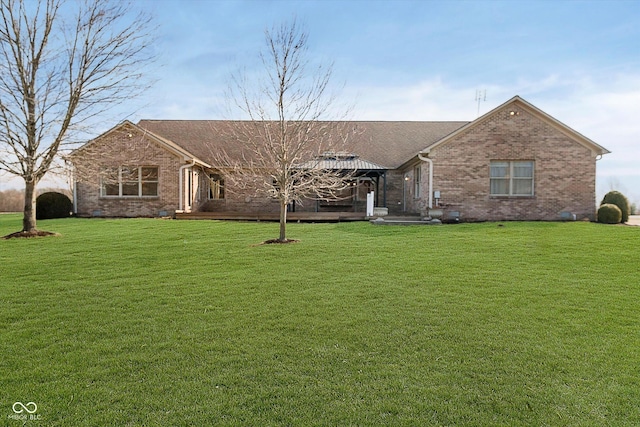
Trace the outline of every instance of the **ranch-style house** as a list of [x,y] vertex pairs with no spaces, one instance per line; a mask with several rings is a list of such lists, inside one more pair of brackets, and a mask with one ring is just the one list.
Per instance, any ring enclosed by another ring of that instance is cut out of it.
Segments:
[[[347,151],[327,154],[331,161],[340,161],[356,171],[343,197],[338,200],[309,200],[288,207],[293,212],[361,212],[365,215],[367,194],[374,192],[377,211],[395,215],[411,214],[459,221],[595,219],[596,161],[609,151],[521,98],[517,96],[471,122],[352,121],[348,124],[356,130]],[[224,172],[212,154],[219,150],[233,153],[233,143],[227,136],[230,130],[242,122],[225,120],[141,120],[136,124],[124,121],[76,150],[71,157],[77,173],[74,190],[74,211],[79,216],[108,217],[169,216],[184,212],[220,212],[237,213],[278,212],[279,203],[228,187]]]

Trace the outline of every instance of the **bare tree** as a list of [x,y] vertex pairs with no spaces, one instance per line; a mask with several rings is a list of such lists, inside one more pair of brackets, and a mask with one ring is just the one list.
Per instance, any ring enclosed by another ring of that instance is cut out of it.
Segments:
[[134,16],[130,5],[121,1],[97,0],[79,1],[70,5],[58,0],[44,0],[36,2],[25,0],[0,0],[0,169],[23,179],[25,183],[25,197],[23,215],[23,235],[37,234],[35,213],[36,185],[51,170],[62,147],[71,140],[71,135],[106,110],[138,94],[143,87],[142,71],[152,58],[150,51],[150,17],[140,13]]
[[350,171],[337,167],[327,167],[328,154],[334,156],[344,149],[348,136],[346,122],[337,120],[330,121],[322,120],[330,113],[329,108],[334,102],[334,98],[329,92],[329,84],[333,67],[313,66],[308,57],[308,35],[294,22],[265,31],[266,50],[260,55],[263,68],[260,76],[238,75],[234,77],[229,98],[249,120],[234,123],[231,138],[236,140],[241,148],[233,153],[227,151],[217,158],[227,172],[225,178],[233,184],[231,188],[252,188],[257,194],[278,200],[280,209],[280,229],[278,241],[286,242],[287,205],[295,201],[300,202],[309,197],[329,199],[338,197],[338,192],[344,188]]

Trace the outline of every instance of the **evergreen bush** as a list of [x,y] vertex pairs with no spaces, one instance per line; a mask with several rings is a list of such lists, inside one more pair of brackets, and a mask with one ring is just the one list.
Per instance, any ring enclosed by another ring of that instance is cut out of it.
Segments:
[[620,223],[622,215],[620,208],[614,204],[605,203],[600,206],[597,212],[597,216],[598,222],[608,224],[615,224]]
[[70,199],[66,195],[56,192],[47,192],[38,196],[36,200],[36,219],[38,220],[42,219],[65,218],[70,216],[73,208],[73,205]]
[[609,191],[604,197],[600,205],[607,204],[614,204],[620,209],[621,213],[621,218],[620,222],[624,223],[628,222],[629,217],[630,207],[628,200],[623,194],[617,191]]

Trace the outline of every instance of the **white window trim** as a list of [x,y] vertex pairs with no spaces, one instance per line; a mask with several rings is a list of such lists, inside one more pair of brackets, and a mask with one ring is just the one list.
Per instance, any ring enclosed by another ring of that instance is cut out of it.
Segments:
[[414,169],[414,198],[417,198],[416,199],[421,197],[421,167],[417,165]]
[[[130,166],[124,165],[122,166],[118,166],[118,195],[109,195],[105,194],[105,184],[101,175],[100,180],[100,198],[109,198],[113,199],[120,198],[159,198],[159,184],[160,180],[159,173],[159,167],[148,165],[137,166],[138,172],[138,195],[123,195],[123,185],[122,172],[123,168],[133,168],[136,166]],[[146,180],[142,179],[142,168],[154,168],[158,170],[158,177],[156,181]],[[142,195],[142,183],[157,183],[156,194],[154,195]]]
[[[489,173],[490,177],[490,186],[489,190],[491,197],[533,197],[535,194],[535,161],[531,160],[492,160],[490,163],[490,169]],[[508,163],[509,165],[508,177],[491,177],[491,163],[495,162]],[[514,165],[517,163],[523,163],[527,162],[531,163],[532,171],[532,177],[514,177]],[[514,180],[531,180],[531,193],[527,194],[513,194]],[[504,194],[492,193],[491,190],[491,181],[494,179],[508,180],[508,184],[509,192]]]

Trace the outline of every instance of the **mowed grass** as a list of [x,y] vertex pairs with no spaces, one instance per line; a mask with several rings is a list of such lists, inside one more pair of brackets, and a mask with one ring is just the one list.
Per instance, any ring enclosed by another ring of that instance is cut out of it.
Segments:
[[[203,221],[66,219],[39,221],[39,228],[61,233],[61,237],[0,241],[0,425],[22,425],[11,417],[13,402],[36,402],[39,418],[27,425],[78,426],[332,425],[517,426],[631,426],[640,424],[640,227],[610,226],[588,223],[492,223],[418,227],[382,227],[366,223],[289,224],[289,236],[301,242],[287,245],[258,245],[277,234],[277,224]],[[20,229],[19,215],[0,215],[0,236]]]

